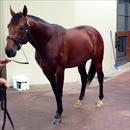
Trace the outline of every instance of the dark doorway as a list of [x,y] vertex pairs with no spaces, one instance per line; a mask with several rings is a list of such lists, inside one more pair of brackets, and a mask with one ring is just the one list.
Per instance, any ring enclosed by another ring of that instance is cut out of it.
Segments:
[[127,49],[128,51],[128,36],[124,35],[126,36],[119,36],[118,34],[116,42],[116,62],[122,64],[128,62]]
[[128,44],[129,40],[128,39],[128,35],[119,35],[120,33],[124,34],[122,33],[126,34],[124,33],[128,34],[127,33],[130,29],[130,4],[129,0],[117,0],[117,26],[116,41],[116,61],[121,64],[128,62]]

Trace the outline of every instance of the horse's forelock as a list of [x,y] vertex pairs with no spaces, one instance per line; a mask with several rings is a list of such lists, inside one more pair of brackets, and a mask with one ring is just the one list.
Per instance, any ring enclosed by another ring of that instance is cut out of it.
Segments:
[[20,19],[23,15],[20,11],[19,13],[15,14],[12,18],[10,24],[14,25],[18,24]]

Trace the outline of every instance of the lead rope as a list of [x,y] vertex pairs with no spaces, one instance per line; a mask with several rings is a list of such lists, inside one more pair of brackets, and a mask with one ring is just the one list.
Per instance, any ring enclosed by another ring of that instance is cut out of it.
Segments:
[[[0,88],[0,96],[1,108],[2,112],[3,110],[4,117],[2,126],[2,130],[6,129],[5,128],[6,120],[6,116],[7,116],[13,129],[14,130],[15,130],[15,128],[11,117],[7,109],[7,100],[6,87],[3,85],[1,85]],[[2,67],[0,71],[0,77],[2,77],[3,67]]]
[[[1,85],[0,88],[0,98],[1,106],[1,110],[4,111],[4,117],[2,126],[2,130],[6,129],[5,128],[6,120],[6,116],[7,116],[13,129],[14,130],[15,130],[15,128],[11,117],[7,109],[7,97],[6,90],[5,86]],[[27,57],[23,49],[21,47],[24,56],[26,60],[26,62],[22,62],[12,59],[8,59],[11,61],[21,64],[29,64]],[[0,77],[2,77],[3,65],[0,71]]]
[[22,50],[22,46],[21,49],[26,60],[26,64],[29,64],[28,59],[23,49]]
[[25,64],[29,64],[28,58],[27,57],[25,53],[20,44],[19,45],[21,48],[23,54],[25,58],[26,62],[23,62],[12,59],[8,59],[11,61],[16,62],[14,63]]

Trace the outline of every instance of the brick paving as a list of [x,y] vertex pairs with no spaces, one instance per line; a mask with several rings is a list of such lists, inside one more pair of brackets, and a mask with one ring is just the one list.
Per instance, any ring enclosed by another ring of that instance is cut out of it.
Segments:
[[[78,82],[73,83],[69,84],[65,83],[64,87],[63,106],[64,110],[62,118],[62,123],[59,125],[52,125],[52,116],[56,109],[55,100],[50,87],[47,87],[50,85],[44,85],[38,89],[32,90],[25,92],[20,92],[12,90],[8,90],[8,109],[12,116],[13,120],[15,124],[16,130],[72,130],[130,130],[130,75],[129,70],[120,75],[113,78],[113,79],[105,81],[104,86],[104,92],[105,96],[104,101],[104,106],[100,108],[96,108],[96,103],[98,99],[98,92],[99,86],[91,87],[87,88],[86,93],[84,104],[81,109],[77,109],[73,108],[74,102],[78,99],[80,88],[80,83]],[[6,130],[11,130],[11,126],[7,120]],[[2,112],[0,115],[0,123],[2,119]]]

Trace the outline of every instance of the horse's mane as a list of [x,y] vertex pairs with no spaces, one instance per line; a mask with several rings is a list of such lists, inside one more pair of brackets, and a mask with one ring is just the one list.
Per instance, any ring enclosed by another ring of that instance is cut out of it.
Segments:
[[[42,23],[50,26],[50,25],[57,28],[58,29],[62,30],[61,29],[65,28],[57,24],[53,24],[49,23],[42,19],[38,17],[31,15],[27,15],[27,17],[31,18],[42,24]],[[59,31],[59,30],[58,30],[58,31]]]
[[31,15],[27,15],[27,17],[29,17],[39,22],[47,22],[42,19],[38,17]]
[[18,23],[20,18],[21,18],[23,14],[20,12],[18,13],[16,13],[11,19],[10,23],[14,25]]
[[[16,24],[18,23],[20,18],[21,18],[23,14],[20,12],[18,13],[17,13],[13,16],[11,20],[11,24],[15,25]],[[27,17],[29,17],[39,22],[44,23],[46,22],[47,24],[47,22],[40,18],[32,15],[27,15]]]
[[[49,23],[38,17],[31,15],[27,15],[28,18],[31,18],[36,21],[42,24],[45,24],[50,26],[50,25],[54,27],[59,30],[60,28],[60,30],[64,28],[63,27],[59,25],[55,24],[53,24]],[[24,15],[22,14],[24,13],[20,12],[18,13],[17,13],[13,16],[11,20],[11,24],[16,25],[19,21],[19,19]]]

